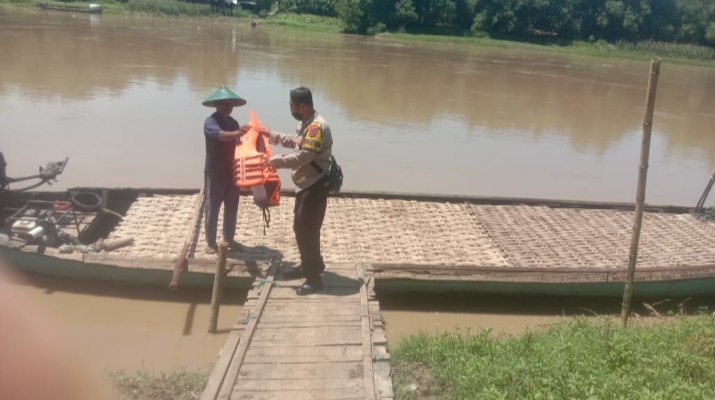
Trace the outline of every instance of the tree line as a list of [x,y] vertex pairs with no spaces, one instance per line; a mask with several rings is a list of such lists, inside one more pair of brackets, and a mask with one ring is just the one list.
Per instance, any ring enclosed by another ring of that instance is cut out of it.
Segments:
[[[375,34],[388,30],[416,30],[428,28],[452,28],[463,33],[499,35],[516,37],[547,36],[568,39],[593,41],[602,39],[607,41],[624,40],[633,41],[650,40],[715,46],[715,0],[277,0],[279,11],[338,17],[343,23],[347,33]],[[266,10],[274,5],[275,0],[257,0],[258,9]]]

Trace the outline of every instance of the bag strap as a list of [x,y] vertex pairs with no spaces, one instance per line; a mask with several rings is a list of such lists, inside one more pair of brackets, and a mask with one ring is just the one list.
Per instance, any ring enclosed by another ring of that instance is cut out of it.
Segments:
[[315,161],[311,161],[310,164],[312,166],[318,171],[318,173],[322,174],[324,171]]

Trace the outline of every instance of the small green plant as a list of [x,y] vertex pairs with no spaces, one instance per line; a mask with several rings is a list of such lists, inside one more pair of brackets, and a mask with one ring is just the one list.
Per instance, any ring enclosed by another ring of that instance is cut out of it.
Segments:
[[208,381],[209,371],[187,371],[184,367],[167,373],[165,372],[156,373],[145,370],[129,373],[123,370],[110,372],[109,375],[121,400],[193,400],[200,397]]

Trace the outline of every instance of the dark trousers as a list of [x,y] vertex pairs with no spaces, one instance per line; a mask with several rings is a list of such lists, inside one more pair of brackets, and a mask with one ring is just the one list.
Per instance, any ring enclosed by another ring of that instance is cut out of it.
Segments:
[[234,183],[232,177],[224,178],[211,177],[207,175],[205,177],[205,185],[206,199],[204,210],[206,239],[208,246],[215,246],[217,243],[217,227],[219,212],[222,202],[224,207],[223,228],[223,236],[228,240],[234,239],[237,221],[237,215],[240,196],[240,189]]
[[298,247],[300,253],[302,270],[308,279],[314,278],[319,276],[325,269],[325,265],[321,254],[320,245],[320,233],[327,206],[328,192],[321,186],[316,184],[296,194],[294,213],[294,230]]

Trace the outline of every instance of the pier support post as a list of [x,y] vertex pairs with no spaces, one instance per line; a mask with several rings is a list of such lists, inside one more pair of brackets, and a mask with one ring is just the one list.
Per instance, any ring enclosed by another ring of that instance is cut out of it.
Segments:
[[652,125],[657,87],[660,70],[660,58],[651,60],[650,73],[646,97],[646,105],[644,118],[637,191],[636,198],[635,213],[632,230],[632,235],[628,260],[628,271],[624,291],[622,306],[622,322],[624,327],[628,325],[628,320],[631,309],[631,301],[638,250],[642,221],[645,198],[646,181],[650,149]]
[[218,255],[213,287],[210,314],[209,326],[208,333],[216,333],[219,312],[221,300],[227,255],[227,243],[221,241],[218,246]]

